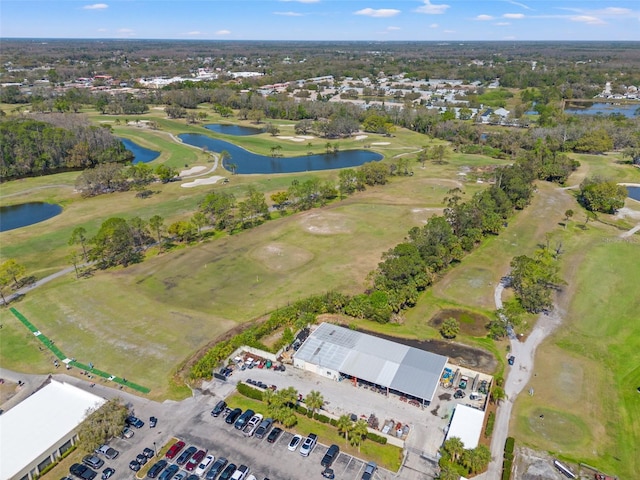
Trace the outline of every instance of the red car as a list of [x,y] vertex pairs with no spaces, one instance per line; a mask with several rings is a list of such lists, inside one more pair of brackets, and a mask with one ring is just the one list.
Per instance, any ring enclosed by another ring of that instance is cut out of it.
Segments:
[[170,447],[165,456],[169,459],[173,459],[185,446],[185,443],[182,441],[178,441]]
[[201,462],[204,458],[206,454],[206,451],[202,450],[198,450],[189,461],[186,465],[185,469],[190,472],[194,470]]

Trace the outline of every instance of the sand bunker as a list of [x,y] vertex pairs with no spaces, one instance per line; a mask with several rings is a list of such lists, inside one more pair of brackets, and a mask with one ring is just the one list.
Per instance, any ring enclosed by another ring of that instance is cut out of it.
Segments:
[[358,135],[353,138],[357,141],[360,140],[362,140],[368,138],[368,135]]
[[181,184],[181,187],[190,188],[202,185],[209,185],[217,183],[220,179],[221,180],[225,178],[221,176],[211,176],[213,177],[195,179],[193,181]]
[[202,166],[195,166],[185,170],[180,171],[180,176],[183,177],[190,176],[200,172],[204,170],[208,167]]
[[375,145],[379,146],[390,145],[390,142],[372,142],[371,145]]
[[283,140],[289,140],[295,142],[303,142],[308,139],[306,137],[298,136],[294,137],[290,136],[279,136],[276,138]]
[[346,216],[339,214],[323,212],[319,213],[313,212],[305,215],[300,221],[302,227],[308,232],[314,234],[325,235],[342,234],[351,233],[350,220]]

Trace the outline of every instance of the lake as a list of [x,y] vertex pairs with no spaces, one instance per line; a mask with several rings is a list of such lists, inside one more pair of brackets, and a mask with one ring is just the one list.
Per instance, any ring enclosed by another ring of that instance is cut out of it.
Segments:
[[41,222],[58,215],[63,211],[60,205],[41,202],[31,202],[22,204],[0,207],[0,232],[12,230]]
[[139,145],[132,141],[128,139],[124,138],[119,138],[122,142],[127,150],[131,151],[134,155],[133,164],[150,162],[155,159],[160,155],[160,152],[148,149]]
[[580,115],[595,115],[600,114],[606,116],[612,114],[620,114],[630,118],[640,115],[640,103],[628,104],[621,104],[598,102],[583,102],[574,104],[568,103],[565,109],[565,113]]
[[200,148],[205,147],[210,151],[219,152],[226,150],[232,156],[225,164],[233,163],[237,166],[236,173],[243,174],[260,174],[291,173],[356,167],[368,162],[381,160],[384,156],[371,150],[346,150],[330,154],[320,154],[291,157],[273,157],[255,154],[233,144],[225,141],[211,138],[201,134],[180,134],[179,137],[183,142]]
[[264,132],[263,129],[256,128],[237,125],[225,124],[209,124],[203,126],[206,128],[217,133],[236,136],[246,136],[259,134]]
[[640,187],[636,186],[627,186],[628,196],[628,197],[638,201],[640,201]]

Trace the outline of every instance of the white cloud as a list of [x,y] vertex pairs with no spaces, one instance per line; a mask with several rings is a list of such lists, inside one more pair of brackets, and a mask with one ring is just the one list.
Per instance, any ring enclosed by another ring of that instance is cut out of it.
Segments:
[[219,30],[214,33],[217,35],[227,35],[231,34],[231,31],[224,29],[223,30]]
[[394,9],[378,9],[367,8],[354,12],[355,15],[360,15],[373,17],[378,18],[385,18],[392,17],[398,15],[402,11]]
[[401,27],[395,26],[391,26],[387,27],[387,30],[390,31],[394,31],[401,30]]
[[493,25],[500,26],[506,26],[510,25],[510,22],[497,22]]
[[439,26],[439,24],[435,23],[433,23],[428,26],[433,29],[440,27]]
[[570,17],[570,20],[574,22],[585,23],[591,25],[602,25],[606,23],[601,19],[600,18],[588,15],[578,15],[580,16],[576,16]]
[[510,0],[507,0],[507,3],[509,3],[513,5],[518,6],[524,9],[529,10],[533,10],[532,8],[526,5],[525,4]]
[[200,35],[203,34],[199,31],[191,31],[186,33],[188,35],[197,36],[195,35]]
[[503,15],[504,18],[513,19],[521,19],[525,17],[525,15],[520,13],[507,13]]
[[430,14],[444,14],[449,7],[450,9],[450,5],[444,4],[437,5],[431,4],[430,0],[423,0],[425,5],[418,7],[415,11],[419,13]]
[[304,15],[301,13],[290,11],[286,11],[288,12],[273,12],[274,15],[284,16],[295,17],[299,17]]
[[612,7],[608,7],[606,8],[601,10],[597,10],[597,11],[593,13],[596,13],[604,15],[615,15],[613,16],[622,15],[628,15],[632,13],[632,10],[625,8]]
[[486,21],[493,20],[494,18],[493,16],[484,14],[480,14],[482,15],[478,15],[475,19],[479,21]]
[[107,9],[108,7],[108,5],[103,3],[96,3],[98,4],[93,4],[84,6],[83,9],[90,10],[98,10]]
[[443,32],[448,34],[452,34],[457,32],[454,30],[444,30]]

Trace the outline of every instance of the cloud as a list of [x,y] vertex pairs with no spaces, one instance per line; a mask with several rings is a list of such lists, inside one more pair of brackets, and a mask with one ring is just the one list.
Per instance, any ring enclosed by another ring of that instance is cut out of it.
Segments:
[[503,15],[503,18],[514,19],[521,19],[525,17],[525,15],[521,13],[507,13]]
[[394,31],[401,30],[401,27],[395,26],[390,26],[385,30],[390,31]]
[[576,16],[570,17],[570,20],[574,22],[585,23],[591,25],[602,25],[606,23],[601,19],[600,18],[588,15],[578,15],[580,16]]
[[301,13],[290,11],[286,11],[288,12],[273,12],[274,15],[284,16],[295,17],[299,17],[304,15]]
[[439,26],[439,24],[435,23],[433,23],[428,26],[433,29],[440,27]]
[[594,13],[596,13],[604,15],[611,15],[615,16],[620,15],[628,15],[632,13],[632,10],[626,8],[612,7],[608,7],[603,9],[595,11]]
[[495,23],[494,24],[494,25],[499,26],[506,26],[510,25],[510,22],[497,22]]
[[231,31],[229,30],[223,29],[215,32],[216,35],[227,35],[231,34]]
[[522,3],[517,2],[512,0],[507,0],[507,3],[520,7],[527,10],[533,10],[532,8]]
[[187,32],[186,35],[197,36],[195,35],[199,35],[203,34],[199,31],[189,31],[191,32]]
[[450,5],[445,4],[435,5],[431,4],[430,0],[423,0],[425,5],[418,7],[415,11],[419,13],[430,14],[444,14],[449,7],[450,9]]
[[452,34],[457,32],[454,30],[444,30],[443,32],[448,34]]
[[392,17],[398,15],[402,11],[394,9],[378,9],[367,8],[354,12],[355,15],[360,15],[373,17],[378,18],[385,18]]
[[475,19],[479,21],[486,21],[493,20],[494,18],[493,16],[484,14],[480,14],[482,15],[478,15]]
[[95,4],[87,5],[81,8],[88,10],[98,10],[107,9],[108,7],[108,5],[103,3],[99,3]]

